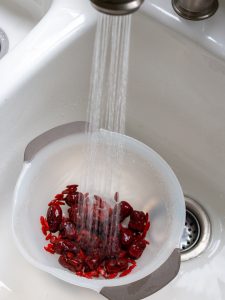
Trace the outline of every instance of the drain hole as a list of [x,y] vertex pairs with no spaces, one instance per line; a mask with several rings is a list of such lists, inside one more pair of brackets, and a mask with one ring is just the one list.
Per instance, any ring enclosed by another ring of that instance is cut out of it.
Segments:
[[197,218],[196,217],[191,211],[187,209],[186,212],[186,221],[181,242],[181,252],[189,250],[193,247],[194,247],[199,238],[200,234],[200,225]]
[[7,54],[9,47],[9,42],[7,37],[5,33],[1,28],[0,31],[0,59],[5,55]]
[[202,207],[195,201],[189,197],[185,197],[186,207],[186,220],[184,229],[180,245],[181,253],[181,260],[183,261],[188,260],[197,256],[203,252],[207,247],[210,240],[211,232],[211,225],[208,217],[206,213]]

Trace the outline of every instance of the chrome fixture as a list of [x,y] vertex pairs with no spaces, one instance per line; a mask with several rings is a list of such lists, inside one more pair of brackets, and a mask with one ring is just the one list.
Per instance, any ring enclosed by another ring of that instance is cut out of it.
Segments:
[[218,7],[218,0],[172,0],[172,3],[173,7],[177,14],[184,18],[191,20],[202,20],[210,17],[217,11]]
[[123,15],[130,14],[138,10],[144,1],[145,0],[91,0],[92,5],[99,11],[106,14],[115,15]]
[[8,52],[9,44],[8,38],[7,37],[4,31],[0,28],[0,59]]
[[180,245],[181,255],[181,261],[185,261],[189,260],[198,256],[206,250],[210,242],[211,236],[211,225],[210,220],[206,212],[201,205],[196,202],[196,201],[189,197],[185,196],[186,212],[186,220],[184,229],[183,234]]

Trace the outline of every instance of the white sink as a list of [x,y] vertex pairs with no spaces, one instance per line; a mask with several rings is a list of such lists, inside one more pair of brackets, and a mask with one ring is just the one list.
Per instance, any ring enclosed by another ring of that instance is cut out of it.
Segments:
[[16,45],[26,37],[26,36],[32,29],[42,18],[45,14],[50,6],[52,1],[50,0],[0,0],[0,28],[3,29],[7,36],[9,41],[9,51],[15,48]]
[[[225,187],[224,183],[225,173],[225,85],[224,38],[221,34],[225,24],[224,8],[221,3],[220,9],[212,19],[196,23],[180,19],[173,11],[170,2],[147,0],[142,10],[133,17],[127,121],[127,133],[149,145],[162,155],[173,168],[181,182],[185,193],[198,200],[208,213],[212,224],[212,238],[208,249],[199,257],[183,263],[177,278],[166,287],[150,298],[154,300],[200,300],[224,300],[225,290]],[[13,190],[22,166],[24,149],[28,142],[44,131],[57,125],[78,120],[85,120],[96,17],[96,13],[91,7],[88,0],[55,0],[43,19],[18,46],[16,51],[9,53],[0,63],[0,77],[1,81],[0,100],[1,171],[0,190],[0,234],[1,238],[0,265],[0,300],[8,300],[43,299],[47,300],[104,299],[90,290],[71,286],[33,268],[21,256],[15,247],[11,231],[11,221]]]

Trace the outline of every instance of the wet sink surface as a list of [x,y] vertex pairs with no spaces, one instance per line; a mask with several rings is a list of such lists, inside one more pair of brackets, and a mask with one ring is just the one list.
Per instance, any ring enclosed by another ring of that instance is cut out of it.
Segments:
[[[184,192],[200,202],[206,210],[212,223],[212,239],[208,248],[200,257],[183,263],[178,277],[165,288],[150,298],[156,300],[184,300],[204,298],[206,300],[223,300],[225,293],[225,274],[224,270],[225,244],[224,232],[225,226],[225,190],[224,186],[225,170],[225,104],[224,100],[225,88],[225,62],[178,33],[155,21],[146,14],[138,13],[133,19],[128,103],[127,112],[127,133],[149,145],[163,156],[173,168],[183,187]],[[91,291],[66,284],[30,266],[19,254],[12,239],[11,226],[11,212],[14,187],[22,166],[24,149],[27,143],[39,134],[57,125],[78,120],[85,120],[88,94],[94,32],[94,25],[84,22],[67,38],[67,42],[55,49],[54,56],[46,56],[43,63],[20,84],[0,98],[1,173],[0,188],[0,233],[3,247],[0,252],[0,299],[14,300],[35,299],[89,299],[103,299],[103,297]],[[93,24],[96,16],[91,14],[86,19],[93,18]]]

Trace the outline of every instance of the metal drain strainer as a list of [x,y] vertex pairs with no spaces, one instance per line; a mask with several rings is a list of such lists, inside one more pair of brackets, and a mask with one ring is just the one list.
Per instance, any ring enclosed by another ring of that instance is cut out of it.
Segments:
[[186,210],[186,220],[184,229],[180,245],[181,253],[181,261],[185,261],[198,256],[206,249],[210,241],[211,233],[211,226],[209,218],[204,209],[194,200],[189,197],[185,196]]
[[186,219],[184,231],[182,237],[180,246],[181,250],[181,253],[191,249],[192,248],[196,245],[199,239],[201,232],[200,226],[198,221],[194,214],[187,210],[186,215]]
[[7,37],[5,33],[1,28],[0,31],[0,59],[5,55],[7,54],[9,47],[9,42]]

